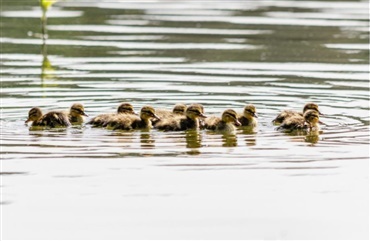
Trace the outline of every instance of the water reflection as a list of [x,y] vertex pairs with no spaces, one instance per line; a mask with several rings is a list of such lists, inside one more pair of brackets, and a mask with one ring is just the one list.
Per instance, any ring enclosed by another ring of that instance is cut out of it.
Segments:
[[318,143],[320,139],[320,134],[324,134],[323,133],[322,131],[313,129],[314,130],[302,130],[284,131],[284,132],[286,135],[291,136],[291,140],[295,142],[297,141],[300,142],[304,141],[309,143],[314,144]]
[[155,138],[154,140],[150,132],[143,130],[141,130],[140,137],[141,148],[144,149],[154,149],[155,147]]
[[237,136],[235,134],[231,133],[223,133],[222,136],[222,146],[225,147],[236,147],[238,145],[237,140]]
[[40,6],[42,10],[41,22],[42,34],[42,39],[45,40],[48,38],[47,31],[47,12],[51,5],[58,1],[59,0],[40,0]]
[[320,139],[320,135],[319,137],[320,131],[316,130],[311,130],[313,131],[309,131],[305,137],[305,141],[310,143],[313,144],[317,144]]
[[55,78],[55,73],[54,75],[55,70],[52,65],[48,57],[46,39],[43,40],[42,49],[42,56],[43,56],[41,68],[41,86],[43,87],[47,87],[51,85],[47,83],[47,80],[51,80]]
[[55,78],[54,71],[54,69],[48,57],[47,44],[46,42],[48,38],[47,27],[47,12],[51,5],[55,3],[58,0],[40,0],[40,6],[42,10],[41,23],[42,43],[41,52],[43,57],[42,61],[41,70],[41,83],[42,87],[47,87],[46,83],[45,85],[45,80],[49,80]]
[[[198,130],[188,130],[185,132],[186,146],[188,148],[200,148],[202,145],[202,136],[200,131]],[[192,154],[196,153],[198,154],[201,152],[193,152]]]

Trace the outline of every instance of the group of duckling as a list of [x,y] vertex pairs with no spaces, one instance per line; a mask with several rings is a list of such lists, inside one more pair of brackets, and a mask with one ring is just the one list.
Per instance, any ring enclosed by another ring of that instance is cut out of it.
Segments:
[[[162,109],[155,109],[150,106],[146,106],[142,107],[139,114],[135,112],[133,106],[129,103],[123,103],[118,106],[116,113],[101,114],[91,119],[87,124],[97,127],[103,127],[114,130],[127,130],[155,128],[160,130],[169,131],[182,131],[190,129],[207,129],[217,131],[221,131],[232,132],[236,130],[236,126],[243,126],[256,127],[258,122],[255,105],[249,104],[245,106],[242,113],[238,113],[232,109],[225,110],[220,117],[204,115],[204,107],[200,104],[193,104],[189,105],[181,104],[176,104],[172,110]],[[67,127],[73,125],[81,125],[84,121],[84,117],[89,115],[85,113],[83,104],[76,103],[72,105],[68,111],[53,111],[43,114],[40,108],[36,107],[32,108],[28,114],[28,118],[25,123],[32,122],[31,127],[38,127],[46,128]],[[274,124],[279,124],[278,130],[306,130],[319,129],[318,123],[323,124],[319,119],[321,113],[316,103],[308,103],[303,107],[303,112],[299,112],[291,110],[283,110],[273,121]]]

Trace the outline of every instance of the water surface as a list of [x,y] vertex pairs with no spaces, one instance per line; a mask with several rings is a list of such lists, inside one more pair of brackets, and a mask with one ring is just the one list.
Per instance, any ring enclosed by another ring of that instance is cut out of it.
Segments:
[[[234,1],[230,2],[182,1],[129,2],[111,1],[67,1],[56,3],[47,13],[48,38],[42,41],[40,20],[41,10],[36,2],[4,1],[1,11],[2,34],[0,41],[2,48],[1,67],[2,100],[1,127],[1,180],[2,238],[7,239],[333,239],[368,239],[369,95],[369,7],[367,1]],[[90,117],[114,111],[120,102],[131,102],[137,111],[144,105],[171,109],[175,103],[202,103],[208,115],[221,115],[222,111],[230,107],[240,112],[247,103],[255,104],[259,115],[259,126],[256,130],[239,129],[236,135],[224,135],[208,131],[162,132],[157,130],[126,132],[79,126],[62,130],[31,131],[24,124],[29,109],[37,105],[44,110],[67,109],[74,102],[82,102]],[[316,102],[324,115],[320,133],[285,133],[277,131],[270,121],[283,109],[301,110],[306,102]]]

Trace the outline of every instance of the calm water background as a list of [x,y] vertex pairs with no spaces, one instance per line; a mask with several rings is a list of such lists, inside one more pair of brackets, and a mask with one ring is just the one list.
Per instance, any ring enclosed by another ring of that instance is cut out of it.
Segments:
[[[4,239],[246,239],[368,239],[369,195],[369,5],[368,1],[126,1],[66,1],[55,4],[48,12],[48,38],[44,43],[41,38],[40,9],[37,1],[4,0],[1,7],[1,79],[2,83],[1,114],[1,232]],[[73,102],[82,102],[90,116],[114,111],[120,102],[131,102],[137,111],[146,104],[169,109],[176,103],[202,103],[208,115],[219,115],[224,109],[231,108],[240,111],[246,103],[253,103],[258,109],[260,126],[256,131],[239,130],[236,136],[226,136],[206,131],[172,132],[149,131],[117,132],[87,127],[76,127],[61,131],[29,131],[24,122],[31,107],[38,106],[44,110],[67,109]],[[317,102],[325,115],[321,134],[291,135],[276,131],[270,120],[282,109],[302,109],[305,102]]]

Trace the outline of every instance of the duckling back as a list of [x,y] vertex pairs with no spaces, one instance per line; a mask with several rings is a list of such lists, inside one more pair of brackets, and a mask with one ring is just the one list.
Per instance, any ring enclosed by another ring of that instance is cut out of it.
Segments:
[[221,118],[214,116],[210,116],[204,119],[204,128],[212,130],[216,130],[217,125],[220,123],[221,119]]
[[275,124],[279,124],[283,123],[285,119],[292,118],[294,116],[300,117],[299,116],[303,117],[303,114],[292,110],[285,110],[283,111],[279,114],[278,115],[272,122]]
[[56,111],[51,111],[42,116],[40,119],[33,121],[32,126],[34,127],[38,126],[39,127],[41,127],[58,128],[71,126],[71,124],[67,115],[62,112]]
[[106,122],[103,125],[109,129],[118,130],[131,130],[140,128],[143,125],[140,125],[141,121],[140,117],[136,115],[126,114],[119,114],[111,118]]
[[169,131],[179,131],[183,129],[181,126],[181,122],[183,122],[183,119],[186,119],[186,117],[176,116],[170,116],[166,118],[161,118],[161,120],[154,123],[153,124],[154,128],[156,128],[160,130]]
[[120,116],[121,115],[135,115],[137,116],[133,108],[133,106],[129,103],[123,103],[119,105],[117,109],[117,113],[113,113],[101,114],[91,119],[87,124],[90,124],[94,126],[95,127],[105,127],[111,122],[115,121],[115,118]]
[[220,118],[213,116],[205,119],[205,128],[208,129],[218,131],[229,132],[233,132],[236,130],[235,125],[240,127],[241,123],[240,123],[237,118],[237,114],[234,110],[230,109],[227,109],[222,113],[222,117]]
[[184,116],[187,106],[184,104],[176,104],[172,110],[172,111],[165,109],[156,109],[155,111],[156,115],[161,119],[156,119],[152,120],[152,123],[154,127],[158,122],[167,120],[168,119],[172,119],[176,117]]
[[283,122],[281,124],[277,129],[280,130],[284,129],[287,130],[295,130],[293,129],[300,130],[305,129],[308,127],[303,116],[299,115],[292,115],[290,116],[285,118]]
[[291,110],[283,110],[272,122],[275,124],[281,124],[288,118],[298,118],[299,120],[299,116],[303,117],[304,113],[309,110],[313,110],[317,112],[321,115],[323,114],[319,111],[319,108],[317,104],[310,102],[308,104],[307,102],[303,108],[303,112],[299,112]]
[[202,110],[199,106],[195,105],[190,105],[186,110],[185,116],[177,116],[165,119],[164,120],[157,123],[156,123],[155,127],[161,130],[170,131],[181,131],[189,129],[198,129],[199,127],[199,119],[200,117],[204,118],[207,117],[203,115]]
[[95,127],[102,127],[104,123],[107,123],[109,119],[111,119],[114,115],[115,117],[116,113],[109,113],[105,114],[101,114],[93,118],[88,122],[86,123],[89,124]]
[[119,114],[113,121],[109,121],[108,126],[109,128],[116,129],[124,130],[141,129],[151,128],[152,126],[151,122],[151,118],[160,118],[155,114],[155,110],[153,107],[149,106],[143,106],[140,112],[140,117],[136,115],[128,114]]

